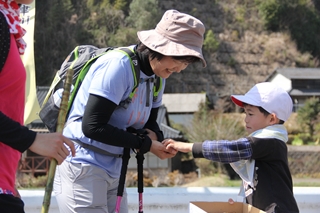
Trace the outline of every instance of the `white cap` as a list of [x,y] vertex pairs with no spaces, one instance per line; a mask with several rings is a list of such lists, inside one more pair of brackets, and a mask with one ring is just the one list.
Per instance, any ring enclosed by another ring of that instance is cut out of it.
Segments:
[[231,98],[234,103],[242,108],[244,103],[255,106],[261,107],[270,113],[275,113],[278,118],[285,121],[289,118],[292,112],[293,104],[292,100],[288,93],[282,88],[270,82],[257,83],[253,88],[252,88],[244,95],[232,95]]

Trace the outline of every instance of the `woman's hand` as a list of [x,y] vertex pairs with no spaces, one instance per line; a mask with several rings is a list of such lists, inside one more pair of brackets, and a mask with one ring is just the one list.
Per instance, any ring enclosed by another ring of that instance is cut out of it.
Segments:
[[165,146],[160,142],[155,140],[152,140],[152,144],[150,149],[150,153],[151,152],[161,159],[163,160],[164,159],[171,158],[175,156],[177,152],[176,150],[167,150]]
[[152,140],[158,140],[157,136],[154,131],[153,131],[149,129],[144,129],[148,132],[147,136]]

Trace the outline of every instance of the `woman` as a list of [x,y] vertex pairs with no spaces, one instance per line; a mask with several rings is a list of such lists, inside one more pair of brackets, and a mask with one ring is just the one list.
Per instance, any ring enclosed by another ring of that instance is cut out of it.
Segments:
[[[204,25],[197,19],[189,15],[174,10],[170,10],[165,12],[161,20],[154,29],[137,32],[140,43],[129,47],[137,54],[140,67],[140,83],[131,102],[126,109],[119,106],[122,100],[126,100],[134,85],[134,81],[129,58],[119,51],[112,51],[99,58],[91,67],[78,92],[70,113],[69,120],[74,120],[64,128],[64,135],[75,142],[76,150],[76,157],[68,157],[64,163],[57,167],[54,188],[55,195],[61,212],[115,212],[118,186],[122,159],[114,155],[122,155],[124,148],[134,149],[142,154],[150,151],[161,159],[173,157],[176,152],[167,152],[163,144],[157,142],[163,140],[163,136],[156,121],[158,109],[160,107],[166,79],[174,72],[179,73],[187,67],[190,63],[199,62],[206,66],[202,53],[203,36],[205,31]],[[151,89],[157,76],[163,79],[163,86],[156,100],[148,102],[154,98]],[[119,212],[124,213],[128,212],[126,192],[124,192]]]
[[29,4],[34,0],[1,0],[0,3],[0,142],[0,171],[0,212],[3,213],[9,212],[24,213],[24,204],[15,188],[15,176],[21,155],[25,150],[29,149],[38,154],[55,158],[60,164],[70,153],[65,144],[69,146],[74,156],[74,146],[72,142],[61,134],[56,133],[46,134],[38,134],[23,126],[25,95],[26,71],[22,62],[20,55],[24,53],[26,46],[22,38],[26,31],[20,26],[19,9],[19,4]]

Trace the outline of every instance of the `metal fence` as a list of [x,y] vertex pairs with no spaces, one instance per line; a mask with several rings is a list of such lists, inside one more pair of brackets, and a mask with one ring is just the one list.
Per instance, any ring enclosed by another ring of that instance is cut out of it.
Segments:
[[[298,146],[288,145],[288,160],[291,173],[293,177],[302,178],[320,178],[320,146]],[[30,173],[34,176],[35,173],[42,173],[46,174],[48,172],[49,164],[49,159],[44,157],[28,157],[23,160],[20,168],[20,172],[25,173]]]
[[290,169],[292,176],[299,178],[299,177],[302,178],[306,177],[311,178],[320,178],[320,146],[296,146],[288,145],[288,160]]

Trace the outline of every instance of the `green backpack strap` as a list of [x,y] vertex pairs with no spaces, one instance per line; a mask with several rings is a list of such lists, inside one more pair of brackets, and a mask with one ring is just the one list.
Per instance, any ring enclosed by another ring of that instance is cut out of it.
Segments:
[[161,77],[157,77],[156,76],[154,85],[153,90],[153,101],[156,101],[158,97],[160,91],[163,85],[163,79]]
[[[120,47],[118,48],[114,48],[113,51],[117,51],[121,52],[127,56],[130,60],[131,68],[134,79],[134,86],[127,100],[120,102],[119,106],[125,108],[127,108],[129,104],[130,104],[140,82],[140,66],[138,62],[138,58],[133,49],[132,48],[124,47]],[[102,55],[107,53],[111,51],[107,51],[97,55],[86,62],[86,63],[81,70],[77,79],[75,83],[74,88],[71,94],[68,105],[68,109],[67,112],[69,112],[79,88],[88,71],[92,64],[96,59]],[[162,87],[162,78],[156,77],[154,86],[153,91],[153,98],[154,96],[153,102],[157,99],[159,93]],[[75,62],[77,58],[77,49],[75,49],[74,52]],[[69,67],[72,68],[73,64]]]
[[[139,80],[140,76],[140,65],[139,67],[137,56],[132,49],[125,47],[122,47],[113,49],[115,51],[119,51],[123,53],[130,58],[130,62],[134,79],[134,86],[132,91],[129,96],[131,100],[139,84],[138,78]],[[86,63],[81,70],[74,86],[74,90],[72,92],[69,100],[67,112],[69,112],[70,109],[73,103],[75,97],[81,84],[93,62],[94,62],[101,56],[111,51],[105,51],[95,56],[86,62]],[[73,61],[76,61],[77,57],[77,49],[75,49],[74,54],[75,60]],[[73,67],[73,63],[70,67],[71,68]]]
[[[94,62],[101,56],[109,52],[104,52],[100,54],[99,54],[87,61],[79,73],[79,74],[76,81],[74,85],[74,89],[72,90],[70,98],[68,104],[67,113],[67,115],[72,105],[76,95],[79,89],[82,82],[90,68],[93,62]],[[75,55],[75,59],[73,63],[71,64],[70,69],[72,69],[75,61],[77,60],[78,54],[76,50],[74,54]]]
[[140,82],[140,66],[138,60],[138,58],[133,49],[125,47],[121,47],[116,49],[115,50],[115,51],[119,51],[123,53],[129,57],[130,58],[130,62],[134,79],[134,86],[129,96],[126,100],[120,102],[118,107],[121,107],[127,109],[127,108],[131,102],[134,95]]
[[134,51],[133,49],[125,47],[121,47],[121,48],[114,49],[122,52],[130,58],[130,62],[132,70],[132,71],[134,78],[134,86],[129,96],[130,99],[132,99],[135,93],[138,86],[139,86],[140,74],[140,65],[139,65],[137,56]]

